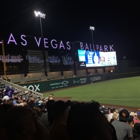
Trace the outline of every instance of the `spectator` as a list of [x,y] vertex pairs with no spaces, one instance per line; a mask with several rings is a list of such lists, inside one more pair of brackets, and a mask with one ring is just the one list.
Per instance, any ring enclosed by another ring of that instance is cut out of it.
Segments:
[[17,104],[18,97],[13,95],[12,99],[13,97],[13,105],[17,105],[18,103]]
[[140,123],[140,121],[137,116],[139,115],[136,113],[134,113],[134,117],[133,120],[134,124],[139,123]]
[[37,118],[34,113],[31,109],[28,109],[24,107],[18,106],[16,106],[9,110],[9,111],[7,115],[6,128],[9,140],[33,140],[31,139],[40,140],[46,140],[48,137],[48,131],[43,124],[40,123],[37,119]]
[[35,107],[34,108],[37,114],[37,115],[39,119],[42,115],[45,108],[45,103],[44,105],[43,101],[39,100],[41,101],[36,102]]
[[128,123],[132,129],[133,131],[134,129],[134,127],[133,116],[130,116],[128,120]]
[[53,99],[54,95],[55,94],[51,93],[48,98],[48,100],[54,100],[54,97]]
[[100,107],[99,103],[95,102],[90,102],[92,103],[79,103],[72,105],[70,110],[69,112],[67,124],[68,132],[70,139],[71,140],[108,140],[117,140],[115,132],[115,130],[112,125],[108,122],[103,113],[101,113],[99,107]]
[[6,120],[7,113],[10,108],[12,108],[12,105],[6,104],[2,104],[4,105],[0,105],[0,140],[6,140],[7,139],[6,126],[7,118]]
[[114,111],[111,121],[110,119],[110,123],[111,123],[115,120],[118,120],[119,118],[119,113],[115,112]]
[[107,118],[109,122],[110,122],[113,116],[114,111],[115,113],[115,108],[111,108],[110,110],[109,108],[109,112]]
[[112,122],[112,124],[114,127],[115,128],[118,140],[124,140],[125,138],[131,140],[133,139],[133,135],[132,128],[128,125],[129,113],[127,110],[123,109],[122,109],[119,114],[119,120],[116,120]]
[[35,103],[33,99],[32,100],[28,100],[28,106],[33,109],[35,107]]
[[14,90],[12,89],[8,86],[7,85],[5,89],[7,90],[4,92],[4,96],[9,96],[11,99],[13,94],[14,94]]
[[136,129],[137,134],[137,138],[134,140],[140,140],[140,123],[136,123],[134,126],[135,131]]
[[69,108],[65,102],[61,101],[57,101],[54,105],[54,121],[51,127],[50,132],[50,140],[69,140],[67,132],[67,127],[66,123],[69,110]]
[[48,113],[48,120],[49,118],[50,126],[51,126],[54,120],[53,109],[53,105],[54,107],[55,101],[53,100],[48,100],[47,104],[46,102],[46,106]]
[[8,96],[4,96],[2,100],[3,101],[2,104],[9,104],[10,97]]
[[48,117],[48,112],[49,111],[45,110],[39,119],[41,123],[42,123],[46,126],[49,131],[50,128],[50,123]]

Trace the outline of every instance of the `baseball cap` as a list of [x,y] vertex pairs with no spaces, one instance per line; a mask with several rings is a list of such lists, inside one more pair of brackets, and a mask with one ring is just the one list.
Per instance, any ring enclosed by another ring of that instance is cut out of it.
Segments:
[[4,88],[8,89],[11,87],[7,86]]
[[9,100],[11,98],[8,96],[4,96],[2,100],[4,101],[5,100]]
[[126,121],[124,122],[128,121],[129,117],[129,113],[126,109],[122,109],[119,114],[119,120],[122,121]]
[[134,112],[130,112],[130,116],[134,116],[135,113]]
[[44,105],[43,101],[39,100],[41,101],[37,101],[35,105],[37,107],[41,107],[41,108],[45,107],[45,103]]

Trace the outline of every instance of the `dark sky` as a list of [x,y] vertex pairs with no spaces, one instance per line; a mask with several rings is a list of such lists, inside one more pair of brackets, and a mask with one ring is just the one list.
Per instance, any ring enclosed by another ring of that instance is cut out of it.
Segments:
[[125,56],[129,59],[139,59],[140,48],[139,44],[140,32],[140,2],[136,1],[128,1],[130,2],[124,0],[119,2],[114,0],[112,3],[112,0],[104,2],[91,0],[43,0],[45,1],[39,0],[7,0],[1,0],[0,13],[1,13],[0,20],[0,32],[10,32],[14,33],[30,35],[35,36],[40,36],[40,31],[39,18],[34,17],[34,10],[39,10],[46,14],[46,19],[42,19],[42,22],[44,37],[47,37],[51,39],[54,38],[58,40],[67,40],[72,42],[78,40],[84,42],[91,42],[91,33],[89,29],[90,25],[95,27],[94,36],[94,40],[95,44],[108,45],[114,44],[114,47],[120,60]]

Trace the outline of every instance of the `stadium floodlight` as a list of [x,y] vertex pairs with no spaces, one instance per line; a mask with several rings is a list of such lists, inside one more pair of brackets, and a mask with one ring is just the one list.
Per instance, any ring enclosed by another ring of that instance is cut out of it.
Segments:
[[[42,19],[41,21],[42,18],[45,19],[46,14],[43,13],[39,11],[34,11],[35,16],[40,18],[40,24],[41,36],[43,40],[43,34],[42,23]],[[47,78],[47,72],[46,65],[46,61],[44,61],[44,71],[45,69],[44,73],[45,71],[45,75]],[[44,60],[46,60],[46,56],[45,51],[44,49],[43,54]]]
[[93,31],[95,31],[95,27],[91,26],[88,28]]
[[43,13],[39,11],[34,11],[36,17],[40,17],[45,19],[46,14]]

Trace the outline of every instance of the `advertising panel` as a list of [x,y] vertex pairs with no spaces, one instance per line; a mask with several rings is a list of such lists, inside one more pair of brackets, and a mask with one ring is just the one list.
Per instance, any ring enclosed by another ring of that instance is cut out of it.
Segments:
[[43,81],[45,82],[38,82],[26,84],[20,84],[21,86],[30,90],[41,93],[42,92],[46,92],[48,89],[48,85],[47,81]]
[[[39,92],[42,93],[40,92],[45,92],[50,90],[63,88],[75,86],[87,84],[93,82],[99,81],[102,80],[102,76],[98,75],[94,76],[90,76],[78,77],[66,79],[56,80],[49,81],[39,82],[32,83],[26,84],[19,84],[22,86],[25,88],[26,88],[33,91]],[[104,79],[106,79],[105,77]]]
[[73,78],[73,86],[77,85],[84,84],[88,83],[88,78],[86,77],[83,77],[79,78]]
[[24,62],[24,57],[23,52],[26,56],[26,52],[22,51],[22,49],[20,48],[13,48],[15,49],[11,48],[5,48],[5,54],[4,56],[1,50],[0,53],[0,69],[1,67],[0,71],[0,75],[3,75],[3,62],[7,63],[6,64],[6,72],[7,76],[9,74],[18,74],[23,73],[24,69],[23,64],[24,66],[25,60]]
[[58,80],[50,81],[49,84],[49,90],[62,88],[71,86],[71,79],[66,79],[62,80]]

